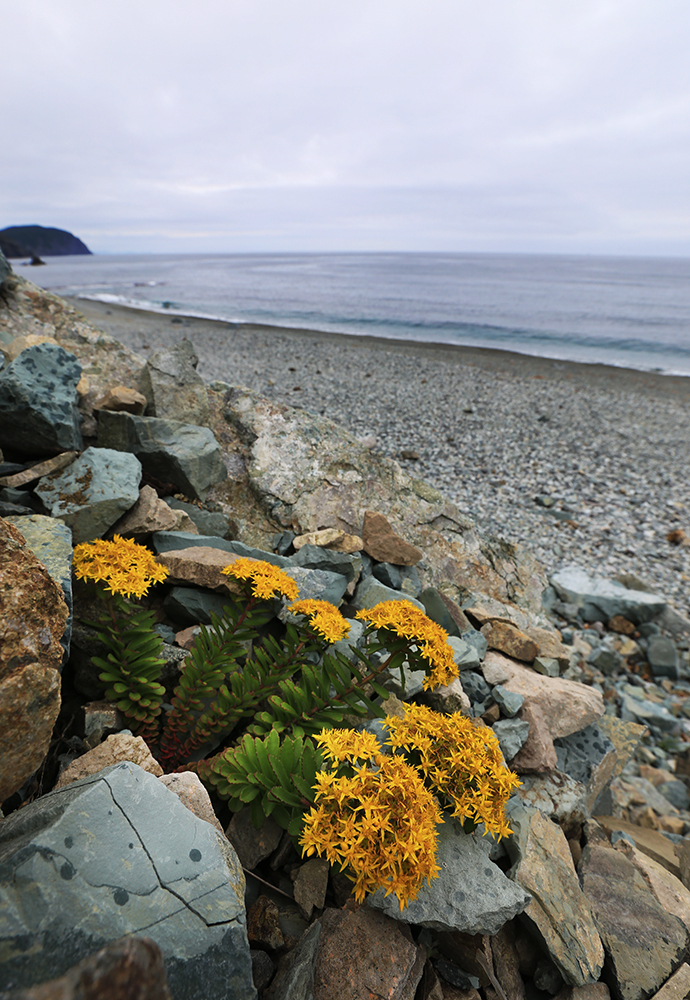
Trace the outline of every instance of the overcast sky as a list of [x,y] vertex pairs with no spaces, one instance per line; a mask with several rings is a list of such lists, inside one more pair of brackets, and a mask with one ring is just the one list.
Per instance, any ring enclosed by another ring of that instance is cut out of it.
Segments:
[[194,0],[16,0],[2,4],[3,55],[0,72],[0,226],[33,223],[70,229],[96,252],[297,251],[359,250],[520,251],[690,255],[690,3],[686,0]]

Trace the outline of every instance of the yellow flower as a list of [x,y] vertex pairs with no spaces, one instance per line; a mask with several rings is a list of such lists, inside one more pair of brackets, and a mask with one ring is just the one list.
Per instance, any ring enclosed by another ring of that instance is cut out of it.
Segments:
[[326,601],[313,599],[305,599],[294,603],[288,608],[292,613],[305,615],[309,618],[311,627],[330,643],[335,643],[349,634],[350,626],[334,605]]
[[73,561],[74,571],[77,578],[105,584],[106,589],[121,595],[140,597],[146,594],[152,584],[163,582],[168,575],[168,569],[157,562],[153,554],[145,547],[131,540],[115,535],[112,541],[99,540],[78,544],[74,550]]
[[240,580],[252,580],[252,592],[255,597],[268,600],[274,597],[284,596],[294,601],[299,597],[299,590],[294,580],[278,567],[265,561],[256,560],[246,557],[238,557],[233,563],[223,569],[222,573]]
[[344,759],[347,746],[351,758],[371,757],[371,763],[356,767],[354,774],[335,777],[328,770],[316,774],[315,805],[306,817],[300,841],[304,857],[317,853],[345,870],[354,883],[354,896],[361,903],[367,894],[383,887],[386,895],[396,893],[401,910],[416,896],[423,883],[437,876],[440,870],[436,862],[437,828],[441,815],[434,797],[425,787],[417,771],[400,756],[372,752],[375,743],[364,738],[372,735],[340,731],[340,741],[332,739],[333,730],[321,734],[318,741],[335,760]]
[[412,756],[416,766],[442,801],[452,806],[454,815],[462,820],[468,819],[477,825],[484,823],[486,832],[499,838],[511,832],[505,818],[505,805],[513,790],[520,785],[519,779],[505,764],[497,738],[490,728],[458,714],[441,715],[424,706],[404,703],[405,718],[387,717],[384,723],[390,732],[389,741],[393,749],[402,749]]
[[417,654],[429,664],[431,671],[424,680],[423,685],[426,690],[448,684],[458,676],[458,669],[455,663],[452,650],[447,641],[448,633],[408,600],[394,601],[382,602],[370,609],[365,609],[357,612],[356,617],[368,621],[378,629],[386,629],[412,642],[417,648]]
[[348,729],[334,729],[322,731],[315,739],[318,745],[323,748],[323,755],[326,759],[336,762],[348,761],[354,763],[359,760],[370,760],[381,753],[379,743],[375,734],[363,731],[359,732]]

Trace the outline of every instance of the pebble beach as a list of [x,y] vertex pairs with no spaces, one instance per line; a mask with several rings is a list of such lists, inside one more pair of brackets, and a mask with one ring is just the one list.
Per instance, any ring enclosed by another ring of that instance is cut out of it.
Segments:
[[601,576],[633,578],[666,598],[682,614],[690,617],[690,379],[620,368],[552,360],[495,350],[428,344],[169,316],[74,298],[69,301],[93,323],[144,357],[187,336],[195,346],[203,379],[247,386],[277,402],[297,406],[332,419],[373,449],[398,461],[406,472],[433,484],[487,531],[530,548],[549,572],[573,562]]

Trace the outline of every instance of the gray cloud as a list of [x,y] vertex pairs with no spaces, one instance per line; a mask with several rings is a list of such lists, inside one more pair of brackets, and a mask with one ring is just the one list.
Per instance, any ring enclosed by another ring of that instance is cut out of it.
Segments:
[[201,0],[128,0],[96,5],[90,0],[25,0],[3,10],[4,59],[0,69],[3,147],[0,159],[0,224],[37,223],[72,229],[99,251],[376,250],[538,250],[542,251],[690,254],[690,62],[687,58],[690,14],[686,0],[596,0],[477,4],[464,0],[358,0],[325,3],[321,0]]

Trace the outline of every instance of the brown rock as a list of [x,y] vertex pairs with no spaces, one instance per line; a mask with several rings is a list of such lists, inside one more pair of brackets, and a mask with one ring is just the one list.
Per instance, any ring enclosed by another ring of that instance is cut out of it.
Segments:
[[294,537],[292,544],[296,552],[305,545],[309,544],[325,548],[332,548],[343,541],[345,537],[345,532],[340,529],[334,528],[326,528]]
[[63,976],[30,988],[15,991],[4,995],[13,1000],[171,1000],[163,958],[159,946],[148,938],[129,937],[108,943],[102,950],[78,963]]
[[120,412],[127,412],[137,415],[143,415],[146,409],[147,403],[146,397],[134,389],[122,385],[118,385],[111,388],[93,404],[93,409],[98,410],[102,409]]
[[181,773],[163,774],[159,775],[159,780],[171,791],[175,794],[185,806],[200,819],[215,827],[225,839],[225,833],[213,808],[208,792],[197,775],[192,772],[183,772]]
[[685,1000],[690,994],[690,965],[683,963],[683,964],[655,995],[650,1000]]
[[327,547],[333,550],[341,552],[345,554],[351,554],[362,551],[364,546],[363,539],[358,535],[345,533],[341,541],[332,544]]
[[145,536],[157,531],[175,531],[179,519],[177,511],[173,511],[158,495],[152,487],[145,485],[139,490],[139,499],[112,527],[109,534],[135,538]]
[[310,921],[314,908],[323,909],[327,890],[329,871],[329,862],[324,858],[315,857],[309,860],[298,868],[291,871],[290,876],[293,882],[294,897],[304,918]]
[[615,982],[615,991],[621,1000],[645,1000],[665,982],[683,957],[688,940],[688,932],[680,920],[662,909],[640,873],[621,851],[596,845],[588,845],[583,852],[580,869],[582,888],[590,903],[595,922],[605,948],[608,968]]
[[665,868],[625,840],[618,840],[615,845],[615,849],[622,851],[640,873],[663,909],[668,913],[673,914],[680,919],[690,934],[690,891],[673,875]]
[[525,1000],[525,986],[519,969],[520,961],[515,941],[515,933],[513,923],[508,921],[498,933],[490,939],[494,970],[497,979],[507,997],[511,1000]]
[[27,334],[29,335],[19,336],[12,339],[9,344],[3,344],[0,349],[5,356],[6,363],[8,364],[15,360],[25,349],[44,343],[57,344],[57,340],[52,336],[44,334]]
[[412,566],[419,562],[422,557],[422,552],[402,539],[393,529],[387,519],[381,514],[370,511],[366,511],[364,515],[362,534],[364,549],[372,558],[380,562],[388,562],[395,565]]
[[79,453],[75,451],[66,451],[12,475],[0,478],[0,487],[9,487],[16,488],[38,479],[52,472],[61,470],[71,464],[77,457]]
[[131,761],[151,773],[158,776],[163,775],[163,770],[151,754],[148,746],[142,738],[122,733],[118,733],[108,737],[104,742],[75,760],[60,774],[55,789],[61,788],[83,778],[97,773],[109,766],[124,761]]
[[250,808],[246,807],[233,815],[232,819],[226,830],[227,837],[234,847],[243,867],[251,872],[260,862],[268,857],[279,846],[284,830],[270,817],[263,822],[262,827],[258,829],[252,824]]
[[608,623],[608,630],[631,637],[636,630],[636,626],[622,615],[618,614],[609,619]]
[[388,997],[403,1000],[413,1000],[416,988],[422,974],[425,954],[423,948],[415,946],[396,921],[363,905],[355,911],[328,909],[323,914],[321,935],[314,976],[314,1000],[368,1000],[372,997]]
[[613,831],[619,830],[630,835],[635,842],[637,848],[669,871],[677,878],[682,877],[677,855],[674,850],[674,845],[661,833],[655,830],[637,826],[620,817],[599,815],[594,818],[603,829],[609,837]]
[[601,982],[577,987],[567,987],[556,995],[555,1000],[611,1000],[611,995],[608,986],[604,983]]
[[286,943],[280,926],[278,905],[265,895],[260,895],[247,912],[247,935],[250,943],[274,950],[282,948]]
[[539,647],[532,639],[513,625],[498,621],[491,621],[483,625],[480,631],[487,641],[489,648],[500,651],[513,658],[531,663],[539,653]]
[[175,642],[181,649],[191,650],[196,638],[200,633],[201,630],[199,625],[194,625],[180,631],[175,634]]
[[122,716],[114,703],[102,700],[87,703],[84,707],[84,730],[86,741],[91,749],[102,742],[104,733],[109,730],[116,731],[125,728]]
[[525,703],[518,713],[520,719],[528,722],[530,727],[527,739],[511,762],[511,768],[519,773],[528,773],[532,772],[541,773],[552,770],[557,764],[557,756],[554,744],[547,721],[542,710],[538,704]]
[[685,837],[682,841],[674,846],[675,853],[677,858],[678,876],[685,887],[690,889],[690,837]]
[[617,759],[612,774],[614,778],[620,776],[624,767],[633,755],[641,739],[648,731],[646,726],[631,722],[627,722],[615,716],[606,714],[598,720],[597,724],[614,745],[616,751]]
[[604,715],[604,701],[599,692],[585,685],[562,678],[553,678],[536,673],[529,668],[494,651],[488,651],[484,662],[490,666],[500,665],[511,677],[503,683],[506,688],[522,695],[527,703],[540,707],[546,720],[552,738],[566,736],[579,731]]
[[201,587],[213,589],[224,592],[240,593],[239,584],[229,577],[222,574],[222,569],[232,564],[239,556],[207,546],[192,546],[181,550],[175,550],[160,554],[157,559],[170,570],[169,582],[189,582]]
[[38,769],[47,753],[53,728],[60,708],[60,670],[64,653],[60,641],[66,626],[68,611],[61,589],[27,546],[21,532],[0,517],[0,802],[12,795]]
[[522,631],[538,645],[538,655],[542,657],[556,659],[561,668],[567,668],[570,663],[570,648],[564,645],[561,640],[560,632],[530,625]]

